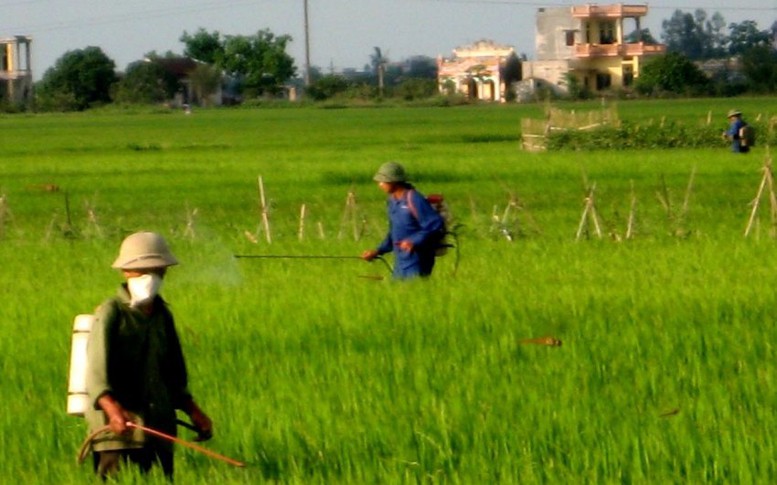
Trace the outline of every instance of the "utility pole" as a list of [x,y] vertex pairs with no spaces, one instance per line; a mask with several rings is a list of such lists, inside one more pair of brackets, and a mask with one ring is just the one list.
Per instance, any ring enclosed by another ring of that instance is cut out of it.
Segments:
[[311,83],[311,79],[310,52],[309,30],[308,9],[308,0],[304,0],[304,20],[305,42],[305,62],[304,83],[306,87],[309,87]]

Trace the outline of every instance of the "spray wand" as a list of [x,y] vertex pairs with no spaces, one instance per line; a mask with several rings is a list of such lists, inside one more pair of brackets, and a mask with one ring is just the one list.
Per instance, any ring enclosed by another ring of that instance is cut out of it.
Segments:
[[[344,260],[364,260],[359,256],[347,256],[325,255],[246,255],[236,254],[232,256],[237,259],[321,259]],[[373,259],[382,261],[385,265],[389,272],[393,272],[389,263],[381,256],[378,256]]]

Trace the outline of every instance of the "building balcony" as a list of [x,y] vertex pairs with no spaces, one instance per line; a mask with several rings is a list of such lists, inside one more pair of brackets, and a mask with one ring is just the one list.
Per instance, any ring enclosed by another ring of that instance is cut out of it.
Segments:
[[666,46],[662,44],[654,45],[642,43],[614,44],[575,44],[575,56],[579,58],[614,57],[620,57],[639,56],[663,54],[666,52]]
[[641,17],[647,15],[648,9],[647,5],[625,5],[621,4],[607,5],[602,5],[588,4],[584,5],[572,6],[572,16],[575,18],[628,18]]

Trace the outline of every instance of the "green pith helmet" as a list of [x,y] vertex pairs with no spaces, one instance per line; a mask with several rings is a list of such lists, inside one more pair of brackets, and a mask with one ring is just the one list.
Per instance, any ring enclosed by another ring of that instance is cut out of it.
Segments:
[[400,182],[407,182],[407,178],[405,170],[399,163],[393,162],[387,162],[380,166],[380,167],[375,175],[374,174],[373,180],[377,182],[395,183]]
[[735,116],[741,116],[741,111],[734,109],[730,109],[727,116],[729,118]]
[[178,264],[178,260],[171,253],[165,240],[159,234],[151,232],[137,232],[125,238],[121,245],[119,255],[112,265],[113,268],[126,270],[139,269],[162,268]]

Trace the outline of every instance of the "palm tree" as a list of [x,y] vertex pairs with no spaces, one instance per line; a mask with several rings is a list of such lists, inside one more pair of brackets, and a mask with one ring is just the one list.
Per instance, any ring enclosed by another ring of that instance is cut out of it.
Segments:
[[388,62],[388,58],[384,57],[379,47],[374,47],[374,53],[371,57],[371,64],[377,75],[378,81],[379,94],[382,98],[384,89],[384,79],[385,69]]

